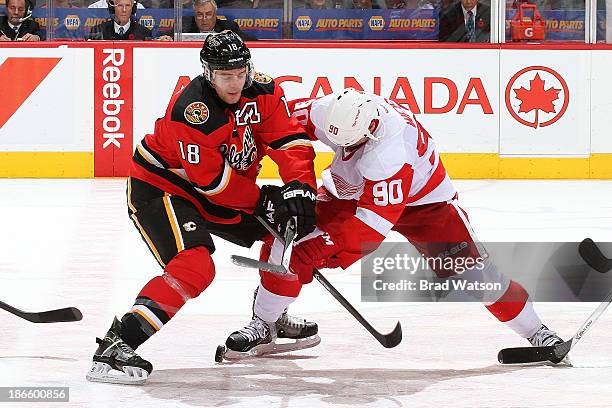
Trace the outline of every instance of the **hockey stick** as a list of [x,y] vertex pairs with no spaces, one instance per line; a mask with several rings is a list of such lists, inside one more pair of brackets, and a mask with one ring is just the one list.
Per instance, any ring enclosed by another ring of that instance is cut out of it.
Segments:
[[[601,303],[580,327],[574,336],[569,340],[553,346],[531,347],[505,348],[501,350],[498,355],[498,361],[503,364],[511,364],[550,361],[556,364],[563,360],[573,347],[584,335],[592,326],[612,302],[612,291],[610,291]],[[612,269],[612,260],[605,257],[594,242],[589,238],[587,238],[579,244],[579,252],[581,256],[589,266],[601,273],[605,273]],[[607,269],[602,266],[606,265]]]
[[281,275],[286,275],[289,273],[284,266],[261,261],[246,257],[238,255],[231,255],[230,260],[236,265],[242,267],[257,269],[263,270]]
[[294,242],[297,232],[296,233],[297,225],[297,221],[296,217],[292,217],[287,224],[284,239],[281,241],[284,242],[282,255],[280,264],[275,264],[254,259],[238,255],[231,255],[230,259],[235,265],[243,267],[259,269],[281,275],[286,275],[290,273],[288,270]]
[[597,271],[601,273],[605,273],[612,269],[612,259],[605,257],[601,251],[592,239],[586,237],[579,245],[579,252],[581,256],[587,263],[591,267]]
[[5,310],[17,316],[34,323],[44,323],[67,322],[80,321],[82,318],[82,313],[76,307],[71,307],[54,310],[39,312],[27,312],[20,310],[1,301],[0,302],[0,308]]
[[[394,329],[388,334],[383,334],[377,331],[351,304],[317,269],[313,269],[313,275],[326,290],[371,334],[382,345],[386,348],[392,348],[398,345],[402,339],[402,330],[400,322],[398,321]],[[259,216],[255,215],[255,217],[272,235],[284,245],[284,241],[280,234],[271,227],[264,219]]]

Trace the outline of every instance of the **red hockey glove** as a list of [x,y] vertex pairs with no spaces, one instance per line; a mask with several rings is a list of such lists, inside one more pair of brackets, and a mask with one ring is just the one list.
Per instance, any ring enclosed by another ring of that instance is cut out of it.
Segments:
[[335,268],[339,266],[339,260],[334,256],[342,250],[342,246],[338,239],[333,240],[328,233],[327,233],[301,243],[294,247],[292,257],[290,268],[297,275],[299,279],[304,285],[313,281],[313,269],[331,268]]

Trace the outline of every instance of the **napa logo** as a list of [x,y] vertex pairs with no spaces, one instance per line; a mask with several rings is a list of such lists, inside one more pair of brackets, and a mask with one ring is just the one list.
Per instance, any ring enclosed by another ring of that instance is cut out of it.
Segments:
[[145,27],[152,30],[153,29],[155,25],[155,21],[153,17],[149,15],[144,15],[146,16],[141,16],[140,20],[139,18],[139,23]]
[[67,30],[73,31],[79,29],[81,23],[80,19],[78,15],[67,15],[64,19],[64,24]]
[[368,24],[370,29],[373,31],[380,31],[384,29],[385,23],[385,22],[382,16],[372,16],[369,20]]
[[300,16],[296,19],[295,23],[296,27],[299,31],[307,31],[311,29],[312,25],[312,21],[310,17],[311,16]]

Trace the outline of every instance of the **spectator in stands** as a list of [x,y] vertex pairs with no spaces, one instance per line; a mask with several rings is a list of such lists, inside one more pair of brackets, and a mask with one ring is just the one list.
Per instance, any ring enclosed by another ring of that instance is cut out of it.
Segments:
[[44,35],[40,29],[39,24],[32,19],[33,3],[29,0],[7,0],[6,5],[6,16],[0,17],[0,41],[40,41],[44,40]]
[[446,42],[490,42],[490,7],[475,0],[460,0],[460,1],[440,11],[439,33],[438,40]]
[[378,4],[374,4],[372,0],[353,0],[353,9],[379,9],[381,8]]
[[[194,17],[183,17],[183,33],[193,33],[220,32],[226,30],[230,30],[236,33],[242,39],[246,41],[256,39],[242,32],[237,24],[233,21],[217,18],[217,3],[213,0],[193,0]],[[164,41],[173,41],[173,32],[164,32],[158,39]]]
[[266,9],[282,9],[284,6],[284,1],[282,0],[253,0],[253,8]]
[[152,31],[138,23],[134,17],[136,13],[136,2],[133,0],[109,0],[108,10],[111,15],[112,19],[93,27],[89,37],[90,40],[150,40],[152,37]]
[[324,9],[328,9],[333,8],[330,6],[332,5],[327,3],[327,0],[306,0],[305,5],[304,3],[304,8],[309,9],[320,9],[318,10]]
[[223,9],[228,8],[247,9],[254,8],[253,1],[254,0],[219,0],[218,3],[218,7]]

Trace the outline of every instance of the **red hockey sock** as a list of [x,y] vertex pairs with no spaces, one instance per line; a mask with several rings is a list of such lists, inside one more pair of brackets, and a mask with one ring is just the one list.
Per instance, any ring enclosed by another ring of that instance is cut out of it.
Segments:
[[493,304],[486,307],[498,320],[505,324],[519,335],[526,338],[532,335],[539,329],[542,324],[540,319],[533,308],[533,304],[528,299],[528,294],[524,288],[517,282],[511,281],[509,286],[504,295]]
[[196,297],[212,282],[215,274],[214,264],[208,250],[203,245],[179,252],[167,265],[162,276],[158,276],[149,281],[140,292],[131,311],[122,318],[122,338],[132,347],[140,345],[167,323],[189,299]]
[[486,307],[499,321],[504,322],[514,319],[523,309],[528,299],[528,294],[520,284],[514,281],[511,281],[505,293],[494,303]]

